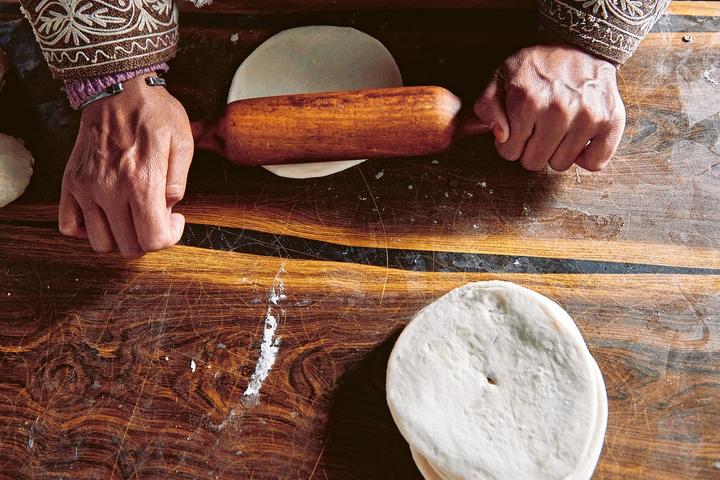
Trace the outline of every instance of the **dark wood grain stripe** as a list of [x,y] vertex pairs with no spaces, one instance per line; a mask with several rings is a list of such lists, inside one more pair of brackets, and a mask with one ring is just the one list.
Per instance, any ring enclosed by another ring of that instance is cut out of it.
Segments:
[[[558,274],[657,274],[720,275],[720,269],[624,262],[600,261],[569,258],[555,258],[519,255],[506,255],[448,251],[437,251],[351,246],[288,235],[281,235],[240,228],[194,224],[187,224],[180,245],[220,251],[296,260],[328,261],[389,268],[407,271],[449,273],[507,273]],[[0,225],[27,227],[58,231],[57,222],[14,220],[2,220]]]

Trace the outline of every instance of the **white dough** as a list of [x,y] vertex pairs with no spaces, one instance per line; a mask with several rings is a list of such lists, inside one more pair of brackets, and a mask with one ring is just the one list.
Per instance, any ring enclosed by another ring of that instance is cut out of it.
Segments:
[[411,449],[411,454],[414,461],[418,469],[422,475],[425,480],[444,480],[442,476],[432,467],[427,460],[418,453]]
[[[228,103],[238,100],[263,97],[305,93],[315,93],[372,88],[385,88],[402,86],[402,78],[398,67],[389,51],[376,39],[353,28],[328,26],[310,26],[290,29],[277,34],[262,44],[244,61],[235,74],[228,97]],[[358,164],[364,160],[321,162],[306,164],[276,165],[263,167],[279,176],[291,178],[312,178],[334,174]]]
[[10,136],[4,134],[0,134],[0,208],[5,206],[19,197],[25,190],[29,184],[31,176],[33,172],[33,158],[31,154],[20,141]]
[[538,293],[507,282],[479,282],[456,289],[422,310],[401,334],[390,357],[387,375],[387,400],[395,422],[410,445],[419,468],[427,479],[561,479],[588,480],[592,475],[602,447],[607,419],[607,400],[602,376],[574,322],[561,307]]
[[[597,388],[598,400],[598,413],[590,451],[582,467],[579,468],[579,473],[578,478],[589,479],[592,477],[603,446],[607,423],[608,411],[607,396],[603,378],[597,364],[595,364]],[[426,480],[446,480],[451,477],[444,476],[433,467],[423,456],[411,449],[411,454],[415,462],[418,469]]]

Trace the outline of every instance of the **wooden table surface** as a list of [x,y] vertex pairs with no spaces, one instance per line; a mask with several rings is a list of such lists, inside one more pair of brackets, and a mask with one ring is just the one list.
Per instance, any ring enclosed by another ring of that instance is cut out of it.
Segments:
[[[189,219],[182,245],[135,261],[93,253],[86,243],[59,236],[56,220],[61,175],[78,123],[40,58],[30,30],[12,5],[0,7],[0,43],[17,65],[0,99],[0,130],[23,137],[37,159],[30,190],[17,202],[0,210],[0,478],[247,478],[382,479],[418,478],[407,447],[392,421],[384,401],[384,368],[398,332],[420,308],[454,287],[476,280],[504,279],[535,289],[560,303],[574,317],[605,377],[611,407],[605,447],[594,479],[720,479],[720,22],[719,2],[675,2],[671,15],[663,18],[619,76],[628,111],[628,128],[618,155],[605,172],[529,173],[498,159],[488,138],[465,143],[448,154],[430,158],[375,161],[324,179],[297,181],[278,178],[260,169],[238,168],[210,155],[197,154],[191,171],[187,198],[178,209]],[[453,9],[412,9],[432,2],[405,2],[393,11],[376,10],[381,2],[347,1],[345,11],[329,12],[336,2],[315,0],[312,13],[267,13],[295,9],[298,2],[268,2],[264,14],[242,13],[228,0],[203,13],[182,10],[182,47],[167,79],[194,119],[220,111],[235,67],[260,43],[279,30],[298,25],[324,23],[354,26],[382,40],[397,58],[407,84],[442,84],[468,99],[477,94],[494,64],[514,49],[533,41],[534,13],[525,2],[452,2]],[[267,310],[278,317],[279,354],[256,402],[243,395],[259,357]],[[271,301],[281,284],[286,293],[277,306]]]

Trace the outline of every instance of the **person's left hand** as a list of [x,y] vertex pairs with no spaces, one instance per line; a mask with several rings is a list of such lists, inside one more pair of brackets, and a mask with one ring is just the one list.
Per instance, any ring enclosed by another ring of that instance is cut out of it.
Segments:
[[615,66],[578,48],[563,44],[534,46],[521,50],[503,62],[496,71],[490,83],[475,105],[475,113],[484,124],[492,125],[498,152],[505,160],[518,161],[528,170],[542,170],[549,164],[554,170],[563,171],[575,164],[588,170],[597,171],[605,167],[615,152],[621,140],[625,124],[625,109],[617,87]]

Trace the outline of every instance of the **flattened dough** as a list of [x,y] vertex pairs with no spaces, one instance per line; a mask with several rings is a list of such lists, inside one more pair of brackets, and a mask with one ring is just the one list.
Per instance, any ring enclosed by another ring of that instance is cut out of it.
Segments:
[[29,184],[31,176],[33,172],[33,158],[31,154],[20,141],[9,135],[0,134],[0,208],[5,206],[15,200],[23,193]]
[[[228,97],[228,103],[244,99],[304,93],[314,93],[372,88],[385,88],[402,86],[402,78],[398,67],[391,54],[378,40],[353,28],[328,26],[310,26],[291,29],[277,34],[259,46],[240,66],[233,80]],[[311,178],[324,176],[339,172],[358,164],[364,160],[344,161],[286,165],[275,165],[263,167],[279,176],[291,178]]]
[[387,400],[395,422],[410,445],[419,467],[427,479],[499,479],[516,478],[586,480],[592,475],[602,447],[607,419],[607,399],[601,374],[573,321],[561,307],[535,292],[507,282],[480,282],[455,289],[421,311],[402,333],[390,357],[387,378]]
[[[607,425],[608,409],[607,395],[603,378],[597,364],[595,365],[599,408],[594,432],[590,450],[582,467],[578,469],[579,476],[576,478],[590,479],[593,474],[604,443],[604,439]],[[427,460],[411,448],[411,454],[415,462],[418,469],[426,480],[446,480],[450,479],[434,469]]]

